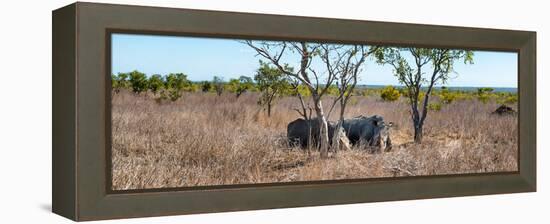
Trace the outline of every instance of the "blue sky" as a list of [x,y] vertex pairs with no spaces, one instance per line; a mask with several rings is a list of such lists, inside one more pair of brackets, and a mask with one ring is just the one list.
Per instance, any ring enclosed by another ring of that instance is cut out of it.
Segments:
[[[137,70],[150,75],[154,74],[185,73],[191,81],[211,80],[215,76],[220,76],[227,80],[243,75],[253,77],[261,59],[250,47],[234,39],[208,38],[180,37],[128,34],[112,34],[112,73],[116,73]],[[505,52],[474,51],[474,65],[459,62],[455,63],[455,73],[445,86],[499,87],[517,87],[517,54]],[[377,65],[372,58],[365,65],[360,77],[359,84],[380,85],[400,85],[392,71],[392,67],[388,65]],[[290,58],[288,62],[291,66],[295,60]]]

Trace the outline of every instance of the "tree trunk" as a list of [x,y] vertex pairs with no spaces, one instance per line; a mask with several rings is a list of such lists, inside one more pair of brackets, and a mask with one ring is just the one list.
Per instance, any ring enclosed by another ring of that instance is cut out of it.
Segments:
[[323,158],[328,158],[328,149],[329,145],[328,130],[328,126],[326,118],[325,118],[321,100],[319,95],[318,97],[318,95],[314,93],[312,97],[314,101],[314,105],[320,129],[320,143],[319,141],[320,147],[320,157]]
[[417,143],[421,143],[422,139],[422,122],[419,111],[418,112],[417,104],[413,104],[411,107],[412,113],[412,117],[414,133],[414,142]]
[[340,140],[342,137],[341,135],[340,137],[341,131],[343,124],[343,120],[339,120],[333,134],[332,144],[332,148],[335,153],[339,150],[341,146],[340,145]]
[[423,129],[422,124],[415,124],[414,129],[414,142],[416,143],[420,143],[422,142],[423,132],[422,127]]
[[422,106],[422,112],[423,113],[419,114],[417,109],[417,119],[415,127],[415,133],[414,140],[417,144],[422,142],[423,132],[423,125],[428,113],[428,105],[429,99],[433,85],[434,82],[432,77],[432,81],[426,92]]
[[336,127],[333,134],[332,145],[334,152],[337,152],[340,148],[340,139],[344,136],[340,136],[340,134],[343,132],[339,131],[343,128],[343,125],[345,109],[346,106],[345,103],[341,102],[340,107],[339,119]]
[[271,103],[270,101],[267,105],[268,118],[269,117],[271,116],[271,106],[272,108]]

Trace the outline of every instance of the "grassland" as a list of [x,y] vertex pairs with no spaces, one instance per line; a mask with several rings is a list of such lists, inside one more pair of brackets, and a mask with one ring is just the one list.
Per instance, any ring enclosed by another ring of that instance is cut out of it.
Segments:
[[423,144],[412,143],[412,128],[408,105],[403,98],[395,102],[386,102],[375,96],[355,96],[346,110],[346,117],[377,114],[396,124],[391,135],[394,146],[391,152],[371,154],[357,148],[339,152],[328,159],[320,159],[318,153],[309,154],[297,148],[289,148],[285,142],[286,124],[300,116],[292,109],[298,107],[298,101],[291,96],[278,99],[270,117],[257,105],[258,93],[247,93],[238,98],[228,93],[218,96],[212,93],[184,93],[183,97],[174,102],[155,100],[151,93],[138,95],[125,91],[112,96],[112,161],[113,189],[135,189],[282,182],[364,178],[517,171],[517,116],[500,116],[491,114],[499,105],[493,101],[483,103],[475,99],[459,100],[443,105],[440,111],[430,111],[425,125]]

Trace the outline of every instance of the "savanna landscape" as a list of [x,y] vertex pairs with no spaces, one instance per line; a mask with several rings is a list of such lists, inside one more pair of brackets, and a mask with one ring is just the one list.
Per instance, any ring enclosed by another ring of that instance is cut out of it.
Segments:
[[[515,90],[486,87],[467,88],[445,87],[456,73],[452,64],[475,60],[474,52],[464,50],[401,48],[280,42],[242,41],[238,43],[251,49],[260,62],[253,75],[233,77],[215,76],[209,81],[192,81],[185,73],[147,74],[135,70],[112,75],[112,188],[116,190],[286,182],[479,173],[517,171],[518,137],[517,94]],[[377,85],[361,84],[362,76],[377,75],[363,72],[367,60],[389,66],[393,72],[391,77],[399,81],[399,85]],[[345,147],[336,138],[348,138],[351,131],[346,125],[347,120],[377,117],[384,120],[370,128],[368,137],[360,136],[360,142]],[[318,128],[311,128],[307,145],[293,144],[289,124],[298,119],[316,122]],[[343,130],[342,134],[335,132],[327,133],[332,129]],[[388,137],[376,138],[381,131]],[[285,62],[280,58],[290,56]]]

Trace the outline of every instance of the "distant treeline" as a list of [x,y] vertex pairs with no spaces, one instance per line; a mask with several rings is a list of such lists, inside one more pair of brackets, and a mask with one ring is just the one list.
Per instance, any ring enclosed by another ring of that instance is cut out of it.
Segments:
[[[296,85],[289,80],[281,80],[266,82],[265,71],[263,73],[259,72],[253,77],[243,76],[226,80],[216,75],[211,81],[202,81],[198,82],[190,81],[184,73],[170,73],[166,75],[154,74],[148,77],[146,74],[136,70],[131,72],[114,74],[112,76],[112,89],[114,93],[119,93],[123,88],[138,94],[150,92],[160,99],[167,99],[174,101],[182,97],[182,92],[197,92],[214,93],[221,96],[224,92],[234,94],[237,98],[246,92],[261,92],[278,91],[277,96],[295,96],[299,94],[304,97],[310,97],[311,93],[308,88],[300,84]],[[458,100],[478,100],[484,103],[492,101],[502,104],[513,104],[517,102],[518,98],[517,93],[514,88],[504,88],[507,90],[485,87],[481,88],[471,87],[443,87],[435,87],[431,94],[437,97],[439,101],[430,105],[430,109],[435,110],[439,110],[442,104],[448,104]],[[381,100],[388,101],[395,101],[401,98],[408,98],[406,89],[402,86],[362,85],[358,85],[355,89],[353,94],[357,96],[367,96],[380,97]],[[331,85],[327,91],[327,95],[338,96],[338,89],[336,85]],[[425,92],[420,92],[420,99],[422,99]]]
[[[515,93],[517,92],[517,88],[511,87],[483,87],[461,86],[433,86],[434,90],[448,89],[450,91],[461,91],[472,92],[476,92],[481,88],[489,88],[493,89],[493,92],[506,92]],[[386,87],[389,85],[363,85],[357,84],[356,88],[362,89],[360,88],[381,89]],[[397,88],[405,88],[405,86],[399,85],[391,85]],[[421,89],[425,89],[428,87],[424,87]]]

